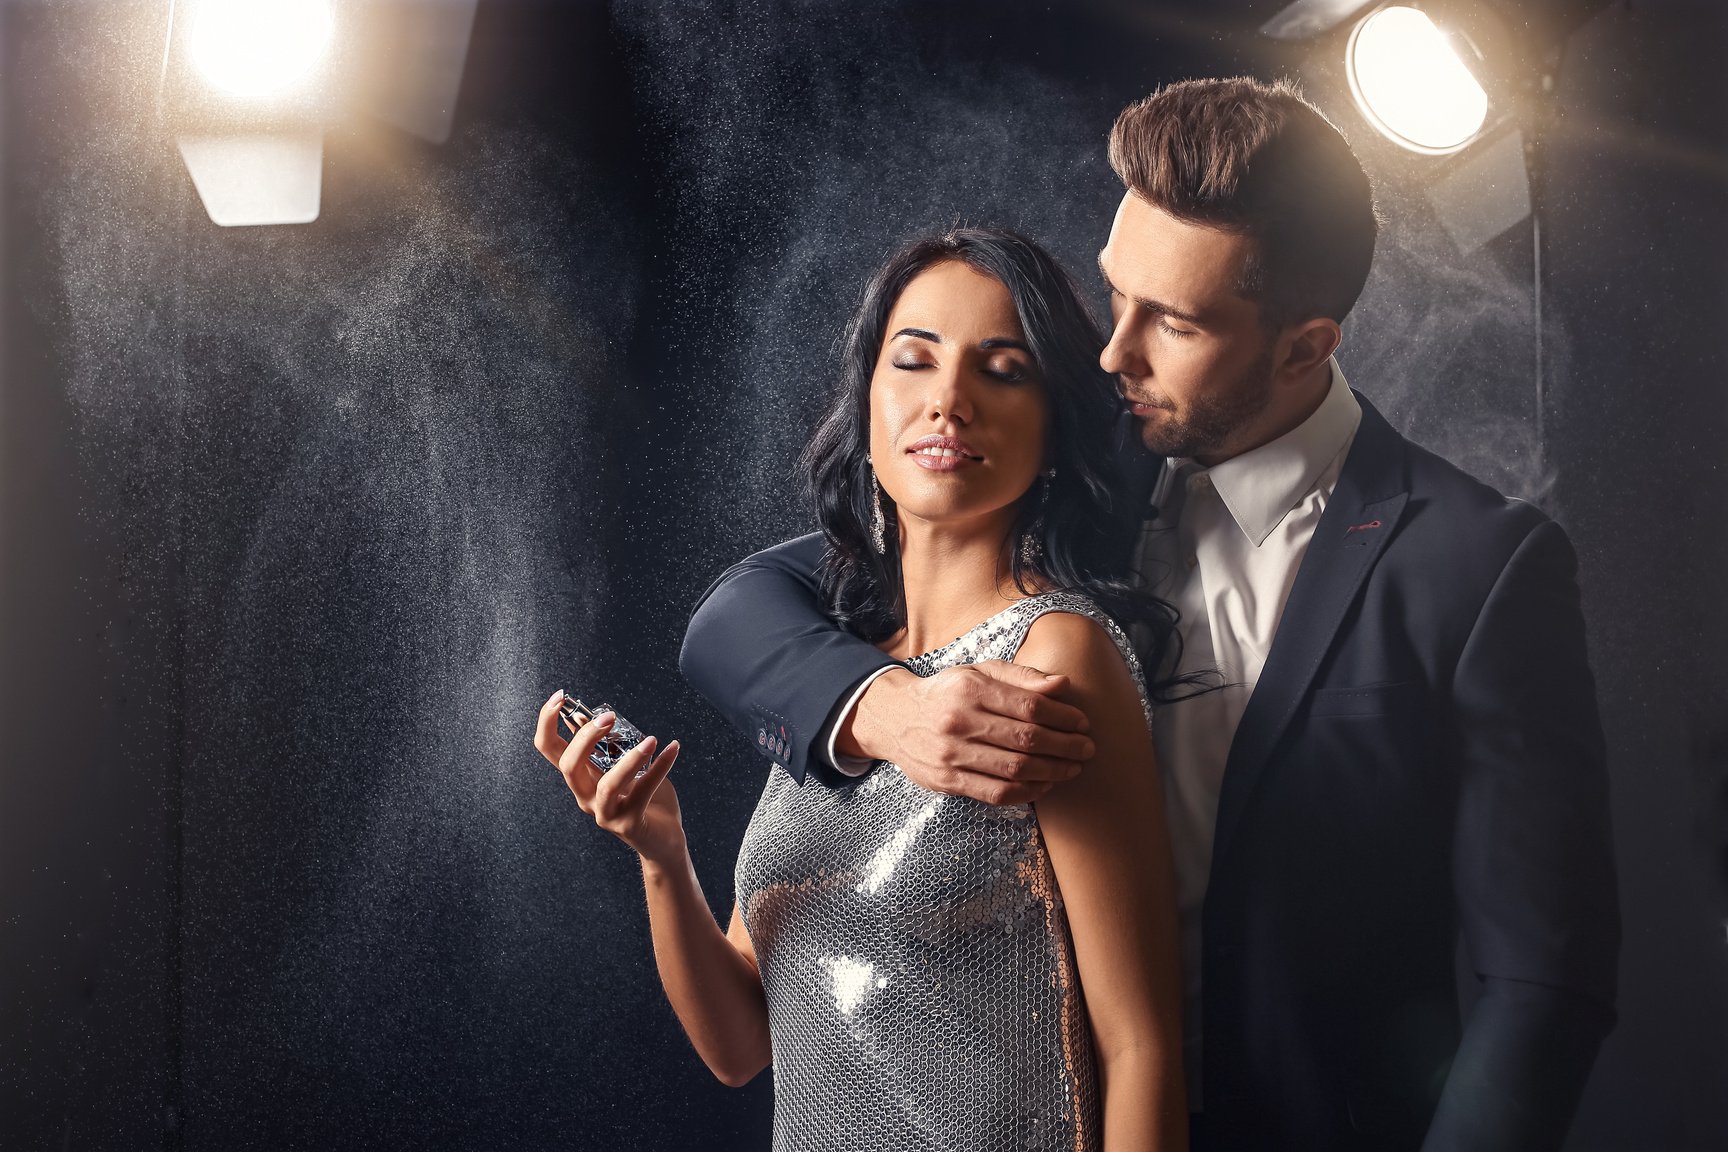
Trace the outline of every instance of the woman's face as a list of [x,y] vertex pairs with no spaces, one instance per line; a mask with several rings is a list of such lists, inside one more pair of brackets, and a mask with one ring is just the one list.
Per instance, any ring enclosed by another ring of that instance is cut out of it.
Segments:
[[975,522],[982,528],[999,520],[1004,531],[1013,518],[1015,502],[1033,485],[1042,466],[1047,422],[1045,387],[1024,338],[1011,296],[1003,283],[961,261],[946,261],[924,270],[905,287],[892,309],[870,386],[870,453],[880,484],[897,506],[903,524],[915,519],[952,524]]

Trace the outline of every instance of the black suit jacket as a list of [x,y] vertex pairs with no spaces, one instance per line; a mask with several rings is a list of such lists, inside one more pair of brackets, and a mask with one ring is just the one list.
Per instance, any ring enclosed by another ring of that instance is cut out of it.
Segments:
[[[1506,498],[1403,437],[1362,397],[1363,421],[1294,584],[1271,651],[1232,744],[1222,789],[1203,931],[1205,1144],[1230,1149],[1540,1149],[1560,1146],[1601,1039],[1613,1025],[1619,924],[1602,739],[1570,544],[1562,529],[1530,504]],[[836,631],[817,609],[814,575],[821,542],[812,535],[747,558],[708,589],[692,619],[680,663],[689,680],[773,759],[799,778],[811,764],[811,740],[851,687],[889,660],[873,647]],[[1465,1020],[1458,1009],[1453,959],[1460,932],[1483,993]],[[1130,495],[1144,503],[1160,463],[1143,455],[1131,468]]]

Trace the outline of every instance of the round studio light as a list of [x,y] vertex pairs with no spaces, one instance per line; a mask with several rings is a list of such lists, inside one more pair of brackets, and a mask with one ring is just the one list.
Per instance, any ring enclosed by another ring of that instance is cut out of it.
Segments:
[[190,55],[199,73],[211,86],[226,95],[251,101],[287,96],[311,77],[329,47],[335,21],[330,0],[205,0],[194,12],[188,32]]
[[1346,70],[1353,95],[1367,119],[1386,136],[1411,151],[1440,156],[1460,150],[1479,134],[1487,118],[1488,96],[1441,31],[1425,13],[1411,7],[1393,6],[1377,10],[1356,25],[1347,47]]

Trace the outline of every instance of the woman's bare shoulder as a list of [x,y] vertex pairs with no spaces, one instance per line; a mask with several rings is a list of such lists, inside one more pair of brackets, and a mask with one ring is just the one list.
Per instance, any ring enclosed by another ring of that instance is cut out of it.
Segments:
[[1156,780],[1156,760],[1151,741],[1145,702],[1129,660],[1104,622],[1074,611],[1050,611],[1034,620],[1014,662],[1068,678],[1060,697],[1086,713],[1097,752],[1079,777],[1062,785],[1038,804],[1047,821],[1066,813],[1076,814],[1085,828],[1092,829],[1112,805],[1131,802],[1141,807],[1154,802],[1147,790]]
[[1047,673],[1066,675],[1078,683],[1086,682],[1135,689],[1126,657],[1112,632],[1103,621],[1078,611],[1059,609],[1045,612],[1033,621],[1014,661]]

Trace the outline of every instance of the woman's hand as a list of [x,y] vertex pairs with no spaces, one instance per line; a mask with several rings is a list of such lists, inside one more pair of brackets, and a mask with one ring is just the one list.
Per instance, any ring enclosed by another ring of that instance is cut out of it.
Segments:
[[665,779],[678,755],[680,744],[673,740],[656,757],[657,739],[650,735],[603,774],[588,758],[615,723],[614,713],[602,712],[566,741],[558,730],[559,707],[564,698],[562,691],[553,694],[540,709],[534,743],[537,750],[559,769],[582,811],[593,816],[598,826],[621,839],[650,864],[670,866],[688,855],[675,788]]

